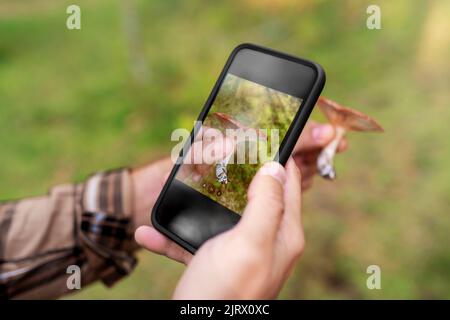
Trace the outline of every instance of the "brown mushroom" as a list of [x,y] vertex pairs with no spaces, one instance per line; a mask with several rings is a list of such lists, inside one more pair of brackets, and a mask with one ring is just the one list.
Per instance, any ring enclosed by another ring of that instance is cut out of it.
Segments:
[[335,137],[321,152],[318,157],[317,162],[318,171],[321,176],[328,179],[336,179],[336,174],[333,163],[333,159],[340,141],[344,136],[347,131],[371,131],[384,132],[383,128],[373,119],[366,115],[360,112],[343,106],[333,101],[321,96],[318,100],[319,107],[333,126],[335,129]]
[[[256,140],[250,135],[249,137],[249,141],[254,141],[258,141],[258,139],[268,139],[265,133],[259,129],[254,129],[249,127],[245,125],[239,121],[224,113],[216,112],[211,115],[218,119],[225,129],[240,129],[244,131],[251,130],[255,130],[257,134]],[[231,152],[225,159],[216,164],[216,177],[218,181],[223,184],[227,184],[229,180],[228,179],[227,165],[234,153],[235,152]]]

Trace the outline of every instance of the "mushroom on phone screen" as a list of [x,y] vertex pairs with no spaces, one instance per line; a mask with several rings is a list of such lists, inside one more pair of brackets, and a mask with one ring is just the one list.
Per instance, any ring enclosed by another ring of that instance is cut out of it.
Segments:
[[[255,130],[256,136],[251,134],[246,136],[248,142],[256,142],[260,139],[265,139],[268,137],[260,130],[251,128],[245,125],[239,121],[228,115],[224,113],[216,112],[212,114],[222,125],[226,129],[234,129],[239,130],[240,128],[244,132],[248,130]],[[227,166],[231,158],[235,154],[232,152],[226,157],[216,164],[216,170],[215,174],[218,182],[222,184],[226,184],[229,182],[228,175]]]
[[318,157],[317,164],[318,171],[321,176],[328,179],[336,179],[336,174],[333,162],[334,155],[341,140],[347,131],[369,131],[384,132],[383,128],[373,119],[366,115],[360,112],[343,106],[331,100],[321,96],[318,100],[319,107],[331,124],[335,129],[335,137],[321,152]]

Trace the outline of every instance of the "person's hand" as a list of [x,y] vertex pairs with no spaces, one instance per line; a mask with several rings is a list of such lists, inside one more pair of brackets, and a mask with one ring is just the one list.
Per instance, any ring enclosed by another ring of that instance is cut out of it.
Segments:
[[[152,252],[163,255],[175,260],[186,264],[191,259],[192,255],[184,249],[149,225],[150,221],[149,215],[154,204],[163,186],[173,164],[170,159],[164,159],[133,171],[135,202],[135,223],[136,227],[142,226],[136,230],[135,238],[140,245]],[[301,182],[303,191],[311,187],[313,179],[317,171],[316,163],[318,154],[333,138],[335,133],[333,127],[328,124],[320,124],[312,121],[308,121],[295,147],[292,155],[302,174],[302,180]],[[343,139],[338,148],[338,152],[346,150],[347,146],[347,141]],[[202,170],[198,166],[194,170]]]
[[[308,189],[312,186],[313,180],[317,173],[317,158],[323,148],[331,142],[335,135],[334,127],[327,123],[323,123],[323,124],[312,121],[308,121],[304,128],[298,141],[293,151],[292,155],[302,174],[302,190],[304,191]],[[347,148],[347,141],[344,137],[341,141],[336,152],[344,152]]]
[[[291,158],[285,168],[275,162],[266,163],[258,172],[253,179],[248,191],[248,204],[239,223],[230,230],[219,235],[209,240],[201,247],[193,258],[185,256],[188,267],[179,282],[174,294],[174,299],[264,299],[276,297],[304,248],[304,236],[301,221],[301,180],[299,170]],[[142,246],[148,246],[154,234],[150,228],[140,228],[136,233],[136,239]]]

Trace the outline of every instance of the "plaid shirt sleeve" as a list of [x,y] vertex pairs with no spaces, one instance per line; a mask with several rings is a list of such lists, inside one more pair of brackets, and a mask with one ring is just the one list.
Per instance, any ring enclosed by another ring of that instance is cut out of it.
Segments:
[[0,204],[0,299],[20,298],[29,299],[47,299],[56,298],[73,291],[68,288],[68,279],[71,275],[67,267],[74,265],[79,267],[81,278],[81,288],[97,280],[101,280],[106,286],[111,286],[118,280],[132,271],[136,263],[133,252],[138,248],[132,237],[134,229],[132,218],[133,208],[132,197],[133,193],[131,176],[129,170],[121,169],[95,174],[84,183],[55,186],[47,196],[26,199]]

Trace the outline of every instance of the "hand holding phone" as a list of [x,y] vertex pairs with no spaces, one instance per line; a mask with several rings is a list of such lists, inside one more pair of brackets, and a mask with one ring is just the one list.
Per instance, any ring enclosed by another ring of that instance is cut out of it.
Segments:
[[[260,150],[262,146],[271,151],[269,160],[277,161],[284,165],[292,151],[311,111],[324,85],[325,77],[322,68],[317,64],[257,46],[245,44],[238,47],[232,53],[198,119],[200,124],[193,129],[189,143],[180,156],[153,209],[152,216],[152,224],[159,231],[193,254],[204,242],[218,234],[230,229],[239,222],[247,203],[247,190],[254,175],[266,160],[252,161],[245,151]],[[234,130],[244,134],[244,140],[234,140],[232,152],[219,151],[213,155],[215,163],[199,176],[194,174],[186,174],[186,168],[192,168],[191,163],[185,163],[191,153],[192,141],[196,140],[205,125],[215,129],[228,137],[229,130]],[[273,143],[273,137],[277,137],[279,144],[268,144],[269,137]],[[239,149],[244,149],[244,156],[239,158]],[[259,143],[266,137],[266,144]]]

